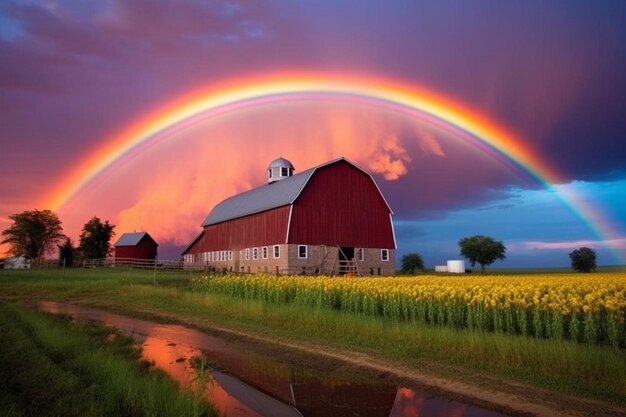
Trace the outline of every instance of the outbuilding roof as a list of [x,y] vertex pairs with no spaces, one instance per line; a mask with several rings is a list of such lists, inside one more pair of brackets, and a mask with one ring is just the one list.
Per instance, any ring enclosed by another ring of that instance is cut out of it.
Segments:
[[300,194],[315,171],[320,168],[336,163],[340,161],[344,161],[354,166],[371,177],[371,175],[347,159],[342,157],[315,167],[311,168],[300,173],[276,182],[264,185],[226,199],[216,205],[203,222],[202,226],[204,227],[241,217],[292,204]]
[[114,245],[115,247],[120,246],[134,246],[138,245],[141,240],[146,236],[156,243],[152,237],[146,232],[133,232],[131,233],[125,233],[121,235]]

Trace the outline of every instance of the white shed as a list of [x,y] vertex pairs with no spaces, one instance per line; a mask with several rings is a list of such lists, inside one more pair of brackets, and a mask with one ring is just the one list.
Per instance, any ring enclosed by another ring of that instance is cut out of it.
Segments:
[[31,269],[31,261],[29,257],[24,255],[22,256],[6,258],[2,261],[2,265],[3,269]]

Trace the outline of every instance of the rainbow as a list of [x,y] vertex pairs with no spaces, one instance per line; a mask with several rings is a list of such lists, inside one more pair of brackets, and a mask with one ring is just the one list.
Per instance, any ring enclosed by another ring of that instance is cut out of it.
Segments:
[[[149,146],[171,138],[177,133],[209,118],[268,104],[300,100],[347,100],[392,110],[425,121],[467,141],[523,176],[548,187],[561,181],[560,176],[521,140],[489,120],[457,104],[426,90],[372,77],[309,75],[275,74],[268,77],[239,79],[195,92],[181,97],[152,112],[107,140],[102,147],[79,163],[44,200],[43,205],[58,211],[69,205],[81,192],[103,180],[110,173]],[[612,234],[613,227],[598,209],[578,196],[562,192],[561,197],[602,241]]]

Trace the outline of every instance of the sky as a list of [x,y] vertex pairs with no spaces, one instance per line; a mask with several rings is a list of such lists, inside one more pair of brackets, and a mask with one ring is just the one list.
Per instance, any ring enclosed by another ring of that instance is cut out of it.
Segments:
[[[625,1],[471,1],[226,1],[160,0],[48,1],[6,0],[0,6],[0,231],[10,225],[9,215],[26,210],[52,208],[60,217],[66,234],[76,242],[82,226],[95,215],[116,225],[116,233],[146,230],[160,243],[160,258],[175,259],[201,228],[200,224],[215,204],[227,197],[265,183],[268,162],[281,155],[291,161],[298,172],[343,155],[372,173],[393,210],[399,260],[404,253],[419,252],[429,267],[460,257],[458,239],[476,234],[490,235],[507,246],[507,259],[493,266],[508,267],[569,266],[568,252],[585,245],[597,251],[599,265],[626,264],[626,24]],[[300,73],[314,80],[340,79],[343,84],[378,89],[392,84],[397,91],[410,91],[498,129],[547,168],[537,177],[515,158],[494,155],[451,129],[379,101],[367,101],[339,95],[297,96],[282,100],[271,99],[221,112],[204,113],[113,161],[91,177],[106,149],[156,119],[198,98],[227,93],[241,86],[262,86],[295,78]]]

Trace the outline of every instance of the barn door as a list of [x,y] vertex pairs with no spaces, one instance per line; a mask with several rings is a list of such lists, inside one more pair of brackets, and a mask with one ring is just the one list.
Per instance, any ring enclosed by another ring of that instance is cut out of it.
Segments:
[[354,247],[339,247],[339,266],[338,275],[344,275],[348,274],[353,275],[355,266],[354,261],[354,257],[355,251]]

